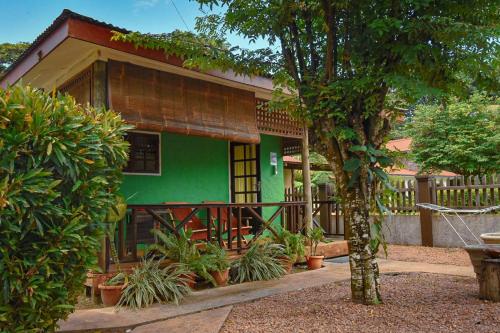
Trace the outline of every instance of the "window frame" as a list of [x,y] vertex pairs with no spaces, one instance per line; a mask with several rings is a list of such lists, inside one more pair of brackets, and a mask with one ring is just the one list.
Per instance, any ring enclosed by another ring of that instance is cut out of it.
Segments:
[[161,132],[146,131],[140,130],[129,130],[128,133],[135,133],[152,135],[156,135],[158,138],[158,172],[131,172],[123,171],[124,176],[125,175],[131,175],[152,176],[161,176],[162,174],[162,141]]

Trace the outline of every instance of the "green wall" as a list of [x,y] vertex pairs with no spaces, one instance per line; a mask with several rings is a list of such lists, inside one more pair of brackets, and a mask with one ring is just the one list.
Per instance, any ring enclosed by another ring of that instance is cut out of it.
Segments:
[[[285,200],[284,193],[284,177],[282,147],[282,138],[266,135],[261,135],[260,153],[261,177],[261,190],[262,202],[279,202]],[[275,175],[274,168],[270,163],[270,155],[271,151],[277,153],[278,159],[278,173]],[[268,218],[275,212],[276,207],[263,207],[263,217]],[[274,220],[278,223],[279,219]]]
[[[126,198],[132,197],[127,202],[136,204],[161,203],[167,201],[183,201],[193,203],[199,203],[204,200],[229,202],[229,162],[228,142],[204,137],[189,136],[170,133],[161,133],[161,175],[124,175],[121,191]],[[283,162],[281,150],[282,138],[266,135],[261,135],[260,156],[262,202],[279,202],[284,200],[284,179]],[[278,173],[274,174],[274,169],[270,164],[270,152],[278,153]],[[263,218],[269,218],[275,211],[277,207],[263,207]]]
[[204,200],[229,202],[228,142],[226,141],[202,137],[190,136],[162,132],[161,137],[161,176],[147,175],[125,175],[121,189],[123,195],[127,198],[134,195],[128,202],[137,204],[160,203],[167,201],[183,201],[193,203],[199,203]]

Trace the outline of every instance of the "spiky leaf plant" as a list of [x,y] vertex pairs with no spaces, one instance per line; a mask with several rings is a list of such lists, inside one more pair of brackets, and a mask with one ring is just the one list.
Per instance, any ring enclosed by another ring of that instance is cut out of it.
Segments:
[[277,279],[284,275],[286,272],[279,258],[285,256],[283,244],[263,243],[261,244],[253,244],[245,254],[231,264],[231,269],[230,273],[231,281],[238,283],[253,281]]
[[157,239],[159,243],[152,244],[149,248],[149,252],[156,252],[178,263],[187,263],[188,260],[196,255],[198,251],[194,243],[190,241],[192,231],[190,230],[180,234],[179,237],[171,233],[167,234],[162,231],[154,228],[151,232]]
[[184,265],[173,265],[163,268],[160,267],[160,261],[152,259],[147,259],[142,262],[140,266],[134,269],[132,273],[128,276],[128,284],[124,289],[117,307],[125,306],[133,309],[137,309],[149,306],[155,302],[159,303],[173,301],[176,305],[189,291],[187,274],[189,273]]

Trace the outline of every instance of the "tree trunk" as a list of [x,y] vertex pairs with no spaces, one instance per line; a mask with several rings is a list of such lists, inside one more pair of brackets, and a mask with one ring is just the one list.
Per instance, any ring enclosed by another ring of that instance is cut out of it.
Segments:
[[381,298],[379,290],[379,270],[375,255],[372,251],[370,245],[370,229],[369,214],[370,208],[368,198],[364,196],[359,188],[352,188],[344,191],[344,219],[347,219],[349,230],[349,259],[351,274],[351,285],[352,297],[354,302],[369,305],[377,304],[381,303]]
[[302,139],[301,156],[302,162],[303,184],[303,197],[306,204],[304,212],[303,222],[302,226],[303,230],[308,230],[313,227],[312,206],[312,200],[311,179],[309,159],[309,147],[308,132],[308,128],[307,124],[304,124],[304,134]]

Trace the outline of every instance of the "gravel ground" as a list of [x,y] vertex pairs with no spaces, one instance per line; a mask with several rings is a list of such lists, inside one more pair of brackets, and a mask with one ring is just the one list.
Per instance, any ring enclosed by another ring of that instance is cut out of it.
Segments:
[[469,278],[419,273],[386,275],[381,276],[381,287],[384,304],[377,306],[367,306],[351,303],[350,298],[350,286],[348,281],[323,286],[269,297],[253,302],[235,306],[226,321],[221,331],[225,333],[240,332],[250,333],[255,332],[379,332],[387,333],[394,332],[489,332],[500,332],[500,304],[478,300],[477,296],[477,285],[475,279]]
[[[469,257],[466,251],[461,248],[440,248],[434,247],[412,246],[392,245],[388,245],[388,250],[387,248],[388,255],[387,259],[404,261],[415,262],[422,262],[434,264],[447,264],[461,266],[470,266],[471,264]],[[379,257],[384,258],[386,257],[382,249],[379,253]]]

